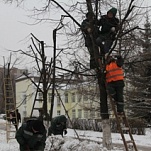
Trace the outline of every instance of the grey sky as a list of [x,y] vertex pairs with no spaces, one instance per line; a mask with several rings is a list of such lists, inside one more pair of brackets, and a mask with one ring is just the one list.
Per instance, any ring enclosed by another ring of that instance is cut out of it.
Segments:
[[0,3],[0,36],[1,34],[0,39],[0,65],[3,65],[3,56],[7,57],[5,58],[9,57],[9,51],[8,53],[7,49],[13,50],[24,49],[28,47],[29,43],[29,34],[32,33],[40,40],[44,40],[46,43],[50,45],[52,42],[51,38],[52,36],[52,31],[49,25],[50,24],[39,23],[41,24],[35,25],[27,25],[26,23],[32,24],[31,23],[35,22],[27,17],[27,12],[20,8],[17,8],[13,5],[5,4],[1,2]]

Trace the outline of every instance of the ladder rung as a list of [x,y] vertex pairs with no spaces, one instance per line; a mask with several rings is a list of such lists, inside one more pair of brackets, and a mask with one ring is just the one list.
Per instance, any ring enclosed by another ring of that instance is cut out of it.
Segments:
[[15,103],[11,102],[6,102],[6,105],[14,104],[15,107]]
[[127,130],[128,132],[129,128],[130,127],[124,127],[120,128],[123,130]]
[[13,103],[14,101],[14,99],[12,98],[5,98],[7,104],[8,103]]
[[44,108],[33,108],[33,110],[42,110]]
[[126,143],[134,143],[134,141],[132,140],[128,140],[130,141],[126,141]]
[[9,115],[7,118],[6,116],[6,118],[10,119]]
[[13,90],[11,89],[5,89],[5,93],[8,93],[12,92],[13,94]]
[[12,88],[13,87],[11,83],[11,81],[10,81],[6,83],[5,81],[4,85],[7,90],[8,89]]
[[[14,116],[13,119],[17,119],[17,116]],[[5,117],[8,118],[10,118],[10,116]]]
[[10,137],[7,139],[15,139],[15,137]]
[[43,101],[43,99],[35,99],[35,101]]
[[14,130],[7,130],[7,132],[17,132]]
[[5,111],[9,113],[10,111],[12,111],[8,109],[8,110]]
[[[7,131],[11,131],[11,130],[8,130],[9,128],[10,129],[10,127],[11,126],[17,126],[17,124],[12,124],[8,125],[8,124],[5,126],[9,126],[7,129],[7,130]],[[13,131],[14,131],[14,130],[13,129]]]

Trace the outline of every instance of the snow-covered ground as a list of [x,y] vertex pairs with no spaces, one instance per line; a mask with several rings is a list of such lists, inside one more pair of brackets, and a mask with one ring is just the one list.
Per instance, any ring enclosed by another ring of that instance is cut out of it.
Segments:
[[[63,151],[106,151],[106,149],[102,147],[102,143],[101,145],[102,139],[102,132],[86,131],[77,130],[78,135],[80,138],[80,142],[77,138],[77,136],[73,129],[68,129],[68,131],[67,135],[63,138],[59,136],[55,137],[48,137],[46,143],[46,147],[45,151],[51,151],[54,149],[54,150]],[[5,124],[5,120],[0,119],[0,151],[19,151],[19,146],[15,139],[13,139],[7,142],[6,137]],[[146,129],[146,135],[133,135],[135,141],[139,151],[151,151],[151,129],[147,128],[149,129]],[[112,151],[124,151],[123,143],[121,138],[120,134],[116,133],[112,133],[112,137],[113,147]],[[128,135],[125,134],[126,138],[128,138]],[[101,143],[96,143],[99,142]],[[60,148],[61,146],[61,150]]]

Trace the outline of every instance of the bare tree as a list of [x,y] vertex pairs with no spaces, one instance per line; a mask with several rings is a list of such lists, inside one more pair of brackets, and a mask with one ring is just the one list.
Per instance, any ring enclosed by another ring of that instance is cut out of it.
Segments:
[[[31,35],[31,39],[32,43],[29,47],[30,51],[27,52],[20,50],[22,54],[23,54],[35,60],[36,66],[35,68],[36,72],[40,74],[39,77],[39,81],[33,81],[28,74],[29,73],[24,72],[24,75],[31,80],[31,81],[35,86],[37,88],[37,92],[41,92],[43,97],[43,106],[42,108],[43,112],[42,112],[48,121],[49,121],[48,114],[47,102],[47,98],[48,90],[49,90],[51,85],[52,63],[52,59],[48,60],[45,54],[45,49],[44,51],[45,45],[44,41],[41,41],[32,34]],[[32,107],[31,115],[32,117],[33,109],[33,108]],[[40,84],[41,82],[42,86],[41,88]]]
[[[55,10],[57,9],[58,11],[58,7],[62,10],[63,18],[68,18],[70,19],[60,21],[63,25],[64,32],[67,36],[67,40],[66,47],[64,47],[62,52],[63,52],[65,56],[73,56],[68,60],[73,62],[73,60],[77,62],[80,67],[82,67],[81,70],[84,73],[88,73],[88,75],[92,74],[92,72],[95,78],[97,74],[97,78],[100,91],[100,110],[101,116],[104,122],[103,128],[104,132],[104,136],[108,136],[102,141],[104,141],[103,143],[104,147],[111,148],[111,141],[110,143],[111,138],[109,124],[109,117],[107,99],[107,95],[105,87],[105,75],[99,67],[96,72],[94,72],[90,71],[89,74],[87,69],[86,62],[85,62],[81,60],[80,55],[78,55],[77,50],[78,49],[82,50],[82,44],[78,41],[83,41],[82,36],[80,28],[80,24],[77,20],[81,21],[82,15],[78,15],[82,12],[82,13],[86,13],[88,11],[95,12],[95,13],[97,17],[99,16],[98,12],[98,8],[101,9],[102,9],[113,4],[112,6],[118,6],[120,22],[119,29],[116,39],[109,53],[109,55],[117,48],[117,52],[121,54],[126,58],[127,56],[130,57],[130,53],[135,53],[130,51],[133,49],[134,50],[135,41],[134,38],[134,29],[138,29],[138,25],[136,21],[134,23],[134,17],[135,19],[137,14],[138,16],[139,9],[136,4],[134,5],[134,0],[130,0],[128,4],[127,1],[123,4],[124,1],[120,0],[115,3],[116,2],[112,0],[104,1],[94,1],[88,0],[84,1],[72,1],[73,5],[69,5],[64,2],[65,3],[60,3],[54,0],[46,0],[46,5],[42,8],[41,9],[37,9],[36,14],[41,14],[45,12],[51,12],[52,8]],[[48,19],[41,18],[43,19],[38,19],[37,23],[38,22],[45,20],[50,21],[52,24],[53,20],[54,19]],[[86,51],[84,48],[83,55],[81,51],[82,56],[84,56]],[[102,6],[99,8],[99,2]],[[95,53],[94,56],[98,56]],[[59,20],[55,21],[58,23]]]

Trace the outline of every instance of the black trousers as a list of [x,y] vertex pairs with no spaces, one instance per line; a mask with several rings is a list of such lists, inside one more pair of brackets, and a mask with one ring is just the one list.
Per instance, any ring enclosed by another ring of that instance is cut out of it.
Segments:
[[117,105],[117,112],[123,112],[124,110],[124,102],[123,91],[125,84],[124,86],[124,81],[122,80],[118,80],[120,81],[114,81],[107,84],[107,88],[108,92],[112,97],[115,101]]

